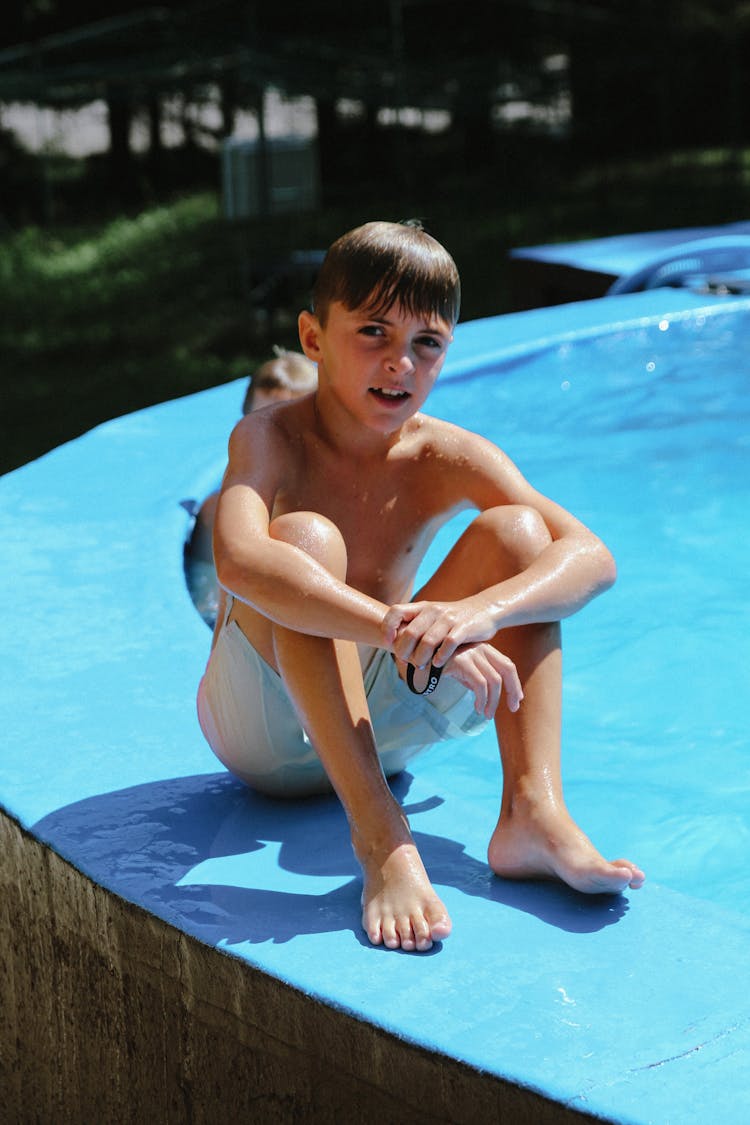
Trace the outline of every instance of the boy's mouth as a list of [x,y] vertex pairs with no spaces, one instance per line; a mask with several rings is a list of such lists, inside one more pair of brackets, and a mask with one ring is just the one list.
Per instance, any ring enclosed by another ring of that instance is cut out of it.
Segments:
[[410,397],[409,392],[404,390],[379,387],[371,387],[369,390],[371,394],[382,402],[397,403],[402,402]]

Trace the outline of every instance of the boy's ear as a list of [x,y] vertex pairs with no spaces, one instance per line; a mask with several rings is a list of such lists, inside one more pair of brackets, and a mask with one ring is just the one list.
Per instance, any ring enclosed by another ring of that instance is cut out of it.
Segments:
[[319,341],[320,325],[316,315],[304,309],[298,316],[298,328],[300,344],[306,357],[317,364],[320,354],[320,345]]

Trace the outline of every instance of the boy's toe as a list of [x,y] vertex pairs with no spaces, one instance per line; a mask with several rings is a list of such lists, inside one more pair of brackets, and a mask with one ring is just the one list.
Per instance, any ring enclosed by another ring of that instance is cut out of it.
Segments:
[[409,952],[415,950],[416,946],[415,932],[413,928],[411,917],[405,916],[398,919],[396,927],[400,942],[400,947],[405,951]]
[[627,860],[621,859],[614,862],[617,864],[615,865],[627,868],[630,874],[628,885],[631,889],[638,889],[645,883],[645,873],[634,864]]
[[394,919],[390,919],[382,923],[382,939],[385,946],[390,949],[396,949],[400,947],[401,943],[401,939],[397,929],[396,924]]
[[383,936],[381,922],[377,917],[373,919],[369,918],[366,910],[364,909],[362,919],[362,926],[371,944],[378,946],[383,944]]
[[442,904],[438,902],[437,907],[426,912],[426,918],[429,929],[429,934],[432,941],[442,941],[450,935],[452,927],[451,921]]
[[432,947],[433,939],[430,924],[423,915],[419,919],[414,921],[413,926],[415,939],[416,949],[420,951],[427,951]]

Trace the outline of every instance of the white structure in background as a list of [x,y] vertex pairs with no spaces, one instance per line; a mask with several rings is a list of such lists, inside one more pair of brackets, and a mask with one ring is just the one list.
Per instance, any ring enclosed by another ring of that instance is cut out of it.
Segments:
[[[109,135],[106,103],[101,99],[76,109],[53,110],[28,103],[11,103],[0,107],[0,124],[14,133],[27,150],[34,153],[55,153],[80,158],[106,151],[109,145]],[[275,88],[267,88],[264,99],[264,131],[268,138],[314,138],[317,131],[315,106],[312,97],[288,98]],[[218,88],[209,88],[201,101],[189,106],[187,110],[191,122],[198,130],[217,131],[220,125],[219,97]],[[177,147],[185,141],[182,123],[185,111],[179,98],[163,100],[162,141],[165,147]],[[260,132],[256,114],[239,110],[233,135],[238,140],[257,141]],[[148,145],[148,129],[145,120],[135,118],[130,140],[134,151],[144,151]]]
[[224,214],[228,219],[240,219],[269,214],[310,211],[316,209],[320,196],[318,159],[315,138],[269,137],[253,140],[243,140],[233,135],[222,144],[222,198]]
[[[0,106],[0,125],[12,131],[29,151],[82,157],[107,151],[109,140],[106,103],[100,99],[77,109],[52,110],[29,103],[12,103]],[[545,102],[535,103],[528,100],[516,83],[501,84],[495,92],[493,119],[500,127],[531,125],[544,132],[558,134],[570,127],[571,115],[568,73],[569,61],[565,54],[552,54],[543,61],[543,69],[558,87],[550,91]],[[239,110],[232,137],[238,141],[257,141],[262,132],[268,138],[311,140],[317,136],[317,120],[314,99],[308,96],[289,98],[276,88],[268,86],[264,93],[263,127],[261,131],[255,112]],[[202,143],[209,144],[211,132],[218,136],[221,122],[219,89],[215,86],[202,87],[199,98],[186,107],[179,97],[163,99],[162,141],[165,147],[176,147],[185,141],[183,123],[186,117],[197,132],[203,132]],[[443,132],[451,126],[452,114],[447,108],[394,107],[384,104],[377,111],[378,124],[387,127],[397,125],[430,133]],[[146,117],[134,119],[130,143],[135,151],[144,151],[149,144]],[[357,118],[365,115],[365,104],[353,98],[339,98],[337,108],[342,117]]]

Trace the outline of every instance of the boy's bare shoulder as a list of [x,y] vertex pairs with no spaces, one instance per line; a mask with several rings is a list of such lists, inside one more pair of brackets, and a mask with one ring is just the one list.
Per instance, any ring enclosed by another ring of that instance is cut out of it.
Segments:
[[474,432],[449,421],[426,414],[415,414],[413,433],[417,443],[427,455],[438,456],[448,464],[463,465],[478,464],[496,456],[503,458],[502,451],[489,440]]
[[223,489],[235,484],[250,485],[263,496],[270,497],[289,479],[302,472],[304,432],[310,421],[311,408],[304,398],[271,405],[249,413],[239,420],[232,431],[229,439],[227,468],[224,476]]
[[517,467],[501,449],[488,439],[477,433],[447,421],[421,414],[415,416],[418,445],[414,450],[414,459],[419,465],[418,472],[423,475],[428,469],[431,492],[441,497],[447,507],[470,504],[481,510],[500,504],[519,501],[524,494],[525,482]]
[[236,423],[230,437],[230,454],[240,455],[246,451],[265,449],[275,446],[293,445],[305,431],[309,430],[313,417],[312,396],[306,396],[296,400],[282,401],[248,413]]

